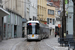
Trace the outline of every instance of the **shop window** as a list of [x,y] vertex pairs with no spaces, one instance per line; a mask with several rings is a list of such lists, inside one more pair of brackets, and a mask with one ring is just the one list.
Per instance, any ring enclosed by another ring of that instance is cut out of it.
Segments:
[[6,24],[4,24],[4,38],[6,34],[5,35],[6,31]]

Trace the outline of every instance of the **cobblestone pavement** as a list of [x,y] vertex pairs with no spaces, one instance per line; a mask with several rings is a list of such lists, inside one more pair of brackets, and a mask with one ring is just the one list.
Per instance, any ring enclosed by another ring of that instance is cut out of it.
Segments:
[[15,39],[4,40],[1,42],[0,43],[0,50],[12,50],[13,46],[15,46],[15,44],[19,43],[25,40],[25,38],[13,38]]
[[53,50],[53,49],[49,47],[42,41],[35,41],[27,42],[25,41],[23,42],[16,47],[16,50]]
[[55,39],[55,37],[44,40],[44,41],[46,44],[47,45],[55,50],[68,50],[68,47],[63,46],[65,47],[60,46],[60,44],[58,42],[58,35]]
[[2,40],[4,41],[0,42],[0,50],[68,50],[68,47],[61,47],[57,40],[58,40],[58,37],[55,38],[55,37],[50,36],[50,38],[41,40],[42,41],[31,41],[29,42],[25,39],[27,38],[17,38],[6,40]]

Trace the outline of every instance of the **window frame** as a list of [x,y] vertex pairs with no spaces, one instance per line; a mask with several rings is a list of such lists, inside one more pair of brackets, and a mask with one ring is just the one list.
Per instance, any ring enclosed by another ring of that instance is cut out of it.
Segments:
[[54,15],[54,10],[48,9],[48,15]]

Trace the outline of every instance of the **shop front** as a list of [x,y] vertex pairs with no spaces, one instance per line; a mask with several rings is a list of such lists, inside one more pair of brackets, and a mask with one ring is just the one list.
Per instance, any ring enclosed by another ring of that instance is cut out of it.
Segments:
[[21,37],[22,37],[22,17],[14,12],[10,11],[10,15],[4,17],[4,39],[16,38]]
[[2,8],[0,6],[0,41],[2,41],[3,37],[3,18],[4,16],[9,15],[9,12],[8,12]]

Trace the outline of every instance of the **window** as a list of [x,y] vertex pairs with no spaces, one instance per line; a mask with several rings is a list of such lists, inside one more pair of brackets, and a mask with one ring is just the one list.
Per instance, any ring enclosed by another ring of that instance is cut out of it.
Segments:
[[48,3],[52,6],[53,6],[53,3]]
[[48,0],[46,1],[50,1],[52,0]]
[[39,34],[39,24],[37,23],[30,23],[33,24],[38,24],[36,25],[29,25],[29,22],[27,25],[27,34]]
[[49,18],[47,18],[47,24],[49,24]]
[[50,19],[50,23],[52,23],[52,19]]
[[33,16],[33,20],[36,20],[36,17]]
[[53,25],[55,25],[55,20],[53,18]]
[[54,10],[52,10],[48,9],[48,14],[50,15],[54,15]]
[[56,18],[56,21],[60,21],[60,18]]
[[55,1],[59,1],[57,0],[52,0]]
[[48,5],[46,6],[53,6],[53,3],[51,2],[46,4]]

